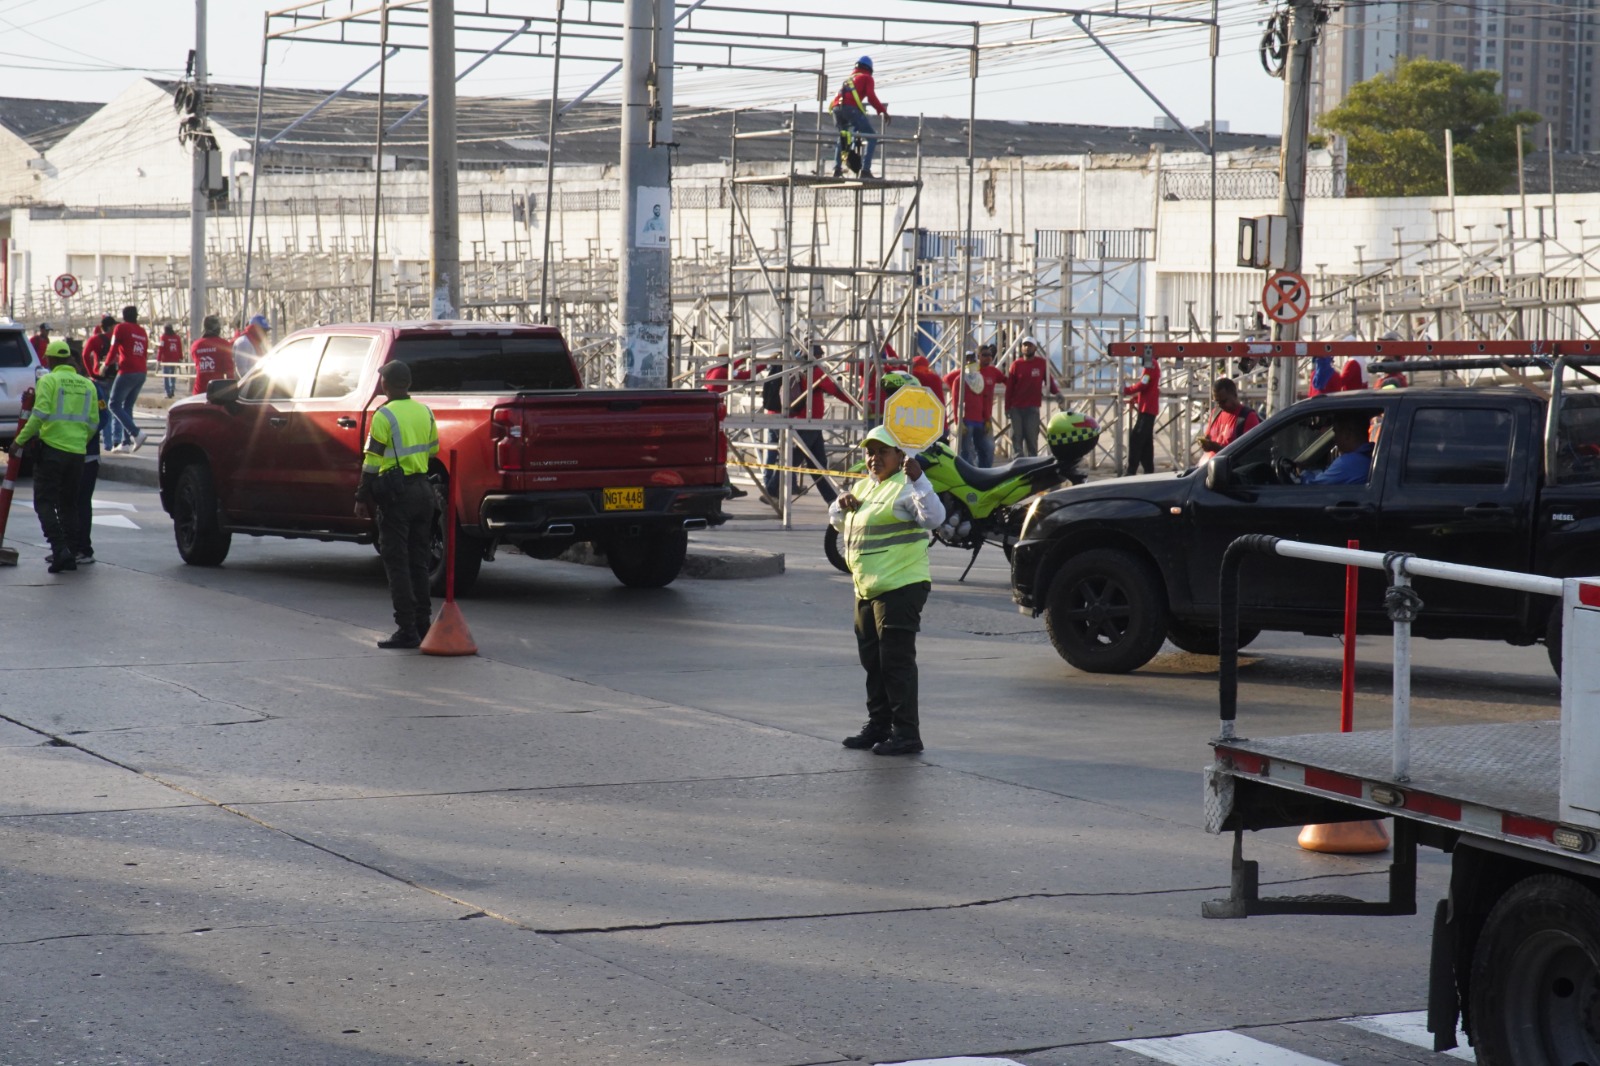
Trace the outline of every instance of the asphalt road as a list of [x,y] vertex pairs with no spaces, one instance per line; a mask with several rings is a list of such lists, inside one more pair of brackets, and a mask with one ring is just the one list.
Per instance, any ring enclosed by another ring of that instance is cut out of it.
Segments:
[[[1215,660],[1171,651],[1126,678],[1078,674],[1055,656],[1038,623],[1014,612],[997,552],[956,585],[963,555],[935,548],[935,588],[919,643],[926,754],[896,761],[838,745],[864,719],[847,581],[821,558],[820,510],[793,532],[750,517],[696,539],[785,552],[786,574],[752,581],[685,580],[653,593],[622,589],[604,569],[502,556],[462,606],[482,655],[464,660],[379,652],[372,643],[390,627],[381,569],[371,548],[239,537],[221,569],[184,567],[152,490],[103,482],[93,568],[50,577],[24,488],[7,536],[23,563],[0,574],[0,1066],[44,1064],[794,1064],[967,1059],[1056,1066],[1393,1064],[1437,1061],[1408,1042],[1424,1004],[1428,917],[1447,880],[1443,857],[1424,852],[1422,914],[1412,918],[1202,920],[1200,902],[1226,893],[1229,842],[1203,832],[1200,775],[1215,728]],[[1419,724],[1554,717],[1559,693],[1540,650],[1465,643],[1420,643],[1413,712]],[[1333,641],[1266,635],[1249,650],[1242,672],[1240,731],[1253,736],[1334,728],[1340,648]],[[1268,881],[1381,896],[1385,859],[1314,856],[1276,832],[1246,842]],[[1363,646],[1358,729],[1387,723],[1386,649]]]

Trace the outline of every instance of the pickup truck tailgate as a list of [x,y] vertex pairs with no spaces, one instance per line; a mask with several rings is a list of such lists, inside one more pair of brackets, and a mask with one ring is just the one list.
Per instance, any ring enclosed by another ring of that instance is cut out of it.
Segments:
[[720,424],[723,410],[719,397],[704,392],[612,390],[518,396],[514,402],[496,408],[493,417],[497,464],[512,489],[582,488],[630,484],[645,485],[722,484],[726,458]]

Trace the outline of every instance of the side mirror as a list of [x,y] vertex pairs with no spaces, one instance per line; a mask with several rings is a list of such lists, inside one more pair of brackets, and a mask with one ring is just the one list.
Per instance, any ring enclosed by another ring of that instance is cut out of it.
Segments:
[[222,405],[231,407],[238,400],[239,386],[237,380],[223,379],[208,383],[206,391],[206,398],[208,403]]
[[1230,458],[1219,454],[1214,454],[1206,467],[1205,482],[1207,489],[1216,492],[1225,492],[1234,482]]

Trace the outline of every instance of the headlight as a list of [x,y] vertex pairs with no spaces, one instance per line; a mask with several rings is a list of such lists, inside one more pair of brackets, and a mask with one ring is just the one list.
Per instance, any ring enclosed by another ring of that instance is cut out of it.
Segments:
[[1029,507],[1019,534],[1019,540],[1026,540],[1031,530],[1035,528],[1036,523],[1042,520],[1050,514],[1066,505],[1067,501],[1061,498],[1048,494],[1041,494],[1035,498]]

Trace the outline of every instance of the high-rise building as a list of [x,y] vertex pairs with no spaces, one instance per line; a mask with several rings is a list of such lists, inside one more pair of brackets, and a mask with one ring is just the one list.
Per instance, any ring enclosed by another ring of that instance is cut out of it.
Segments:
[[1600,22],[1600,8],[1595,0],[1483,0],[1479,2],[1422,2],[1382,0],[1344,5],[1330,17],[1317,50],[1317,82],[1313,95],[1313,118],[1338,105],[1352,86],[1381,73],[1393,72],[1400,58],[1425,58],[1453,62],[1469,70],[1493,70],[1501,74],[1500,86],[1509,110],[1526,109],[1539,113],[1546,121],[1528,132],[1535,145],[1544,146],[1546,122],[1553,128],[1556,151],[1579,152],[1600,150],[1600,85],[1596,80],[1596,29]]

